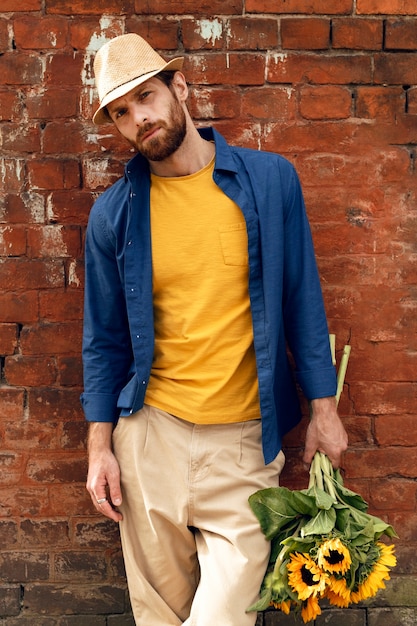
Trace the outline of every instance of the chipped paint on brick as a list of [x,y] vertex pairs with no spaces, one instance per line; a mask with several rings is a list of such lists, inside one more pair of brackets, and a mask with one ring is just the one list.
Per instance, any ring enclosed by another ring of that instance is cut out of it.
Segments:
[[195,32],[201,36],[205,41],[213,46],[215,45],[216,41],[222,39],[223,27],[222,22],[218,19],[210,20],[204,19],[202,20],[197,20]]

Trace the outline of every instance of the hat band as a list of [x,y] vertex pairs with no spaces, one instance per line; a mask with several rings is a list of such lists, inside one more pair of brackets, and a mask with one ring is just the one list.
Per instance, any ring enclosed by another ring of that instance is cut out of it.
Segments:
[[113,92],[121,87],[130,83],[138,79],[147,74],[152,74],[152,72],[157,72],[160,70],[153,70],[145,72],[142,74],[129,79],[123,83],[121,83],[113,87],[102,96],[101,101],[102,102]]

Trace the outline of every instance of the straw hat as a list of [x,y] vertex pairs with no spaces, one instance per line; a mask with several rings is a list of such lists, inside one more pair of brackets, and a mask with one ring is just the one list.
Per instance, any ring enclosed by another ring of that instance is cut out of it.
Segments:
[[105,108],[112,101],[124,95],[137,86],[164,70],[181,70],[184,58],[178,57],[166,62],[143,38],[136,34],[131,33],[116,37],[109,41],[100,48],[95,57],[94,66],[95,78],[100,104],[93,116],[93,122],[99,125],[110,122],[110,120]]

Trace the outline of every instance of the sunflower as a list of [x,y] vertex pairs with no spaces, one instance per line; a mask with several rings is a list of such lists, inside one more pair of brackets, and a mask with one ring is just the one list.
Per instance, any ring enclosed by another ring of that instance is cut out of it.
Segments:
[[291,588],[297,593],[300,600],[306,600],[311,596],[321,595],[324,591],[328,579],[328,575],[320,569],[314,561],[310,558],[308,554],[298,553],[293,553],[287,567],[288,571],[288,582]]
[[385,588],[384,580],[390,580],[389,568],[396,566],[396,558],[394,554],[394,545],[387,546],[381,542],[377,542],[376,545],[379,551],[379,557],[372,567],[372,568],[369,574],[358,586],[357,590],[351,592],[351,601],[357,603],[361,601],[375,596],[378,590]]
[[291,607],[291,600],[285,600],[281,602],[271,602],[271,606],[272,606],[276,609],[281,610],[284,614],[288,615],[290,613]]
[[343,574],[351,567],[351,556],[348,549],[339,538],[334,538],[326,541],[318,548],[317,560],[319,567],[326,571]]
[[347,585],[345,578],[337,578],[333,576],[330,576],[328,582],[328,586],[326,587],[325,596],[330,602],[332,604],[338,606],[342,608],[348,607],[351,601],[351,592]]
[[321,609],[319,605],[318,599],[314,596],[310,596],[307,600],[303,602],[301,613],[302,618],[305,623],[314,620],[317,616],[321,614]]

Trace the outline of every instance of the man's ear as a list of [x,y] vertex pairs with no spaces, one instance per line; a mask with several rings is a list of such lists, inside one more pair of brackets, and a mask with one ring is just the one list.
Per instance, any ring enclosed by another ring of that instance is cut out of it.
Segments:
[[185,102],[188,97],[188,86],[184,75],[181,71],[176,71],[171,84],[176,93],[178,98],[180,102]]

